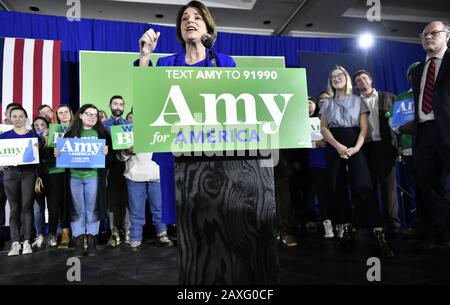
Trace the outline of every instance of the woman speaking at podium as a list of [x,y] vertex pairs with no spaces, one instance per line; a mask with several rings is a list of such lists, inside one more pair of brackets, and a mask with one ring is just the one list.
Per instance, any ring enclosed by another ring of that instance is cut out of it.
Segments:
[[[177,15],[176,24],[176,35],[178,40],[186,51],[158,59],[156,66],[175,66],[198,67],[236,67],[236,64],[230,56],[212,51],[211,49],[217,37],[216,25],[207,7],[202,3],[198,1],[191,1],[180,9]],[[176,207],[175,203],[174,166],[174,156],[170,153],[158,153],[153,155],[153,160],[160,165],[161,171],[161,179],[163,210],[162,221],[167,224],[172,224],[176,223],[176,218],[175,213]],[[140,50],[138,66],[153,66],[150,57],[156,47],[160,36],[160,32],[156,32],[151,28],[142,35],[139,41]]]
[[[153,154],[153,160],[160,165],[163,208],[162,223],[177,223],[179,260],[179,283],[184,285],[193,284],[266,284],[278,282],[278,259],[275,234],[275,205],[272,168],[261,167],[258,159],[248,157],[240,158],[228,156],[224,159],[212,157],[178,158],[175,167],[173,154],[169,153]],[[211,51],[211,48],[216,38],[216,26],[208,10],[201,2],[191,1],[178,12],[176,23],[176,35],[185,52],[161,58],[157,61],[157,66],[206,67],[236,67],[234,60],[229,56]],[[151,66],[150,54],[154,51],[161,34],[150,29],[139,39],[140,49],[139,66]],[[175,182],[176,184],[177,203],[175,205]]]

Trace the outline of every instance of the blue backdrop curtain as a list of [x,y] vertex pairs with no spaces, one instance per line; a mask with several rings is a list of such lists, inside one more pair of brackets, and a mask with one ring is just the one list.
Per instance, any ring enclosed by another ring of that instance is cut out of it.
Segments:
[[[78,74],[79,60],[78,54],[80,50],[138,52],[138,41],[142,34],[151,27],[162,33],[155,53],[174,53],[183,50],[176,39],[174,27],[161,26],[138,23],[84,19],[80,21],[69,21],[64,17],[48,16],[23,13],[0,11],[0,37],[17,37],[39,39],[62,40],[61,102],[66,104],[70,104],[75,111],[78,107],[79,101],[79,78]],[[266,36],[224,33],[219,33],[217,42],[214,48],[216,51],[232,55],[269,56],[285,56],[287,67],[300,67],[299,52],[362,53],[357,47],[356,39],[308,38]],[[412,63],[424,58],[425,54],[420,45],[383,40],[379,40],[374,48],[367,54],[373,63],[373,75],[378,89],[397,93],[407,90],[409,86],[405,76],[407,67]]]

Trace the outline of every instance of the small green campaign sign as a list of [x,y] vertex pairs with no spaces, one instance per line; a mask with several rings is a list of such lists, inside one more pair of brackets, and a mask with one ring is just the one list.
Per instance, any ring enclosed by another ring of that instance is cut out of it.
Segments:
[[256,150],[311,147],[307,95],[306,74],[305,69],[253,68],[195,68],[173,67],[140,67],[134,69],[133,75],[134,113],[133,121],[134,135],[134,152],[178,152]]
[[65,133],[67,132],[69,126],[58,124],[50,124],[49,127],[49,133],[48,142],[48,146],[54,148],[56,147],[57,139],[59,138],[63,138]]
[[113,150],[120,150],[127,149],[132,146],[133,146],[134,141],[133,134],[133,125],[129,124],[125,125],[121,125],[111,126],[111,134],[112,140]]
[[15,166],[25,164],[39,164],[38,138],[14,138],[12,139],[0,139],[0,166]]

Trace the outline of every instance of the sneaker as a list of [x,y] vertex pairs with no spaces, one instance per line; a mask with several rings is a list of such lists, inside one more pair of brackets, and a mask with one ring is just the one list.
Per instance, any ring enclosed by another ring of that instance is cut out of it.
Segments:
[[48,245],[51,247],[56,247],[57,245],[57,241],[55,236],[54,235],[50,235],[48,239]]
[[284,245],[290,247],[299,245],[297,240],[293,235],[289,234],[282,234],[281,236],[281,240]]
[[172,247],[174,245],[172,241],[168,238],[168,236],[166,232],[164,232],[158,235],[157,234],[157,238],[158,246],[163,247]]
[[124,242],[128,244],[130,244],[130,231],[126,231]]
[[8,253],[8,256],[16,256],[20,254],[21,246],[19,242],[13,242],[11,249]]
[[353,228],[350,224],[347,224],[342,226],[342,237],[338,237],[337,241],[336,242],[336,248],[341,249],[349,250],[353,250],[356,245],[356,241],[354,233]]
[[324,230],[325,233],[324,236],[325,239],[329,239],[334,238],[333,228],[332,225],[331,221],[327,219],[323,222]]
[[133,248],[137,248],[141,245],[141,241],[133,241],[129,242],[129,243],[132,249]]
[[107,243],[108,246],[111,247],[115,247],[122,243],[119,235],[116,231],[115,233],[111,234],[111,235]]
[[28,240],[25,240],[23,244],[23,248],[22,253],[24,255],[33,253],[33,251],[31,245],[30,245]]
[[41,248],[43,246],[44,242],[44,238],[42,234],[39,234],[36,238],[34,242],[32,243],[32,247],[35,248]]

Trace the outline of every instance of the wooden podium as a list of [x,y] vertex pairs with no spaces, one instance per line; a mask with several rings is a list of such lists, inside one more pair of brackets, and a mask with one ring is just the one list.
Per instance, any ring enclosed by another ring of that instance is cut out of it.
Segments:
[[[134,145],[136,152],[184,153],[185,157],[178,157],[166,167],[171,170],[166,186],[170,186],[171,192],[167,194],[176,196],[176,217],[179,253],[179,283],[187,285],[195,284],[240,285],[268,285],[278,283],[279,271],[277,240],[278,223],[276,209],[273,166],[261,166],[261,162],[267,163],[268,158],[262,155],[253,156],[251,152],[269,149],[311,147],[311,141],[307,100],[306,71],[302,69],[284,69],[269,65],[263,68],[249,64],[248,68],[221,69],[181,67],[161,67],[150,69],[133,69]],[[208,157],[210,151],[228,150],[237,154]],[[190,152],[204,152],[199,156],[185,156]],[[174,71],[186,71],[180,79]],[[173,197],[169,203],[173,211]],[[241,157],[237,152],[246,152]],[[175,192],[171,184],[175,182]]]
[[274,284],[278,283],[279,262],[276,238],[277,226],[273,168],[261,166],[262,158],[248,157],[188,157],[176,158],[175,167],[176,200],[177,208],[177,224],[179,263],[179,284],[188,285],[196,284],[205,285]]

